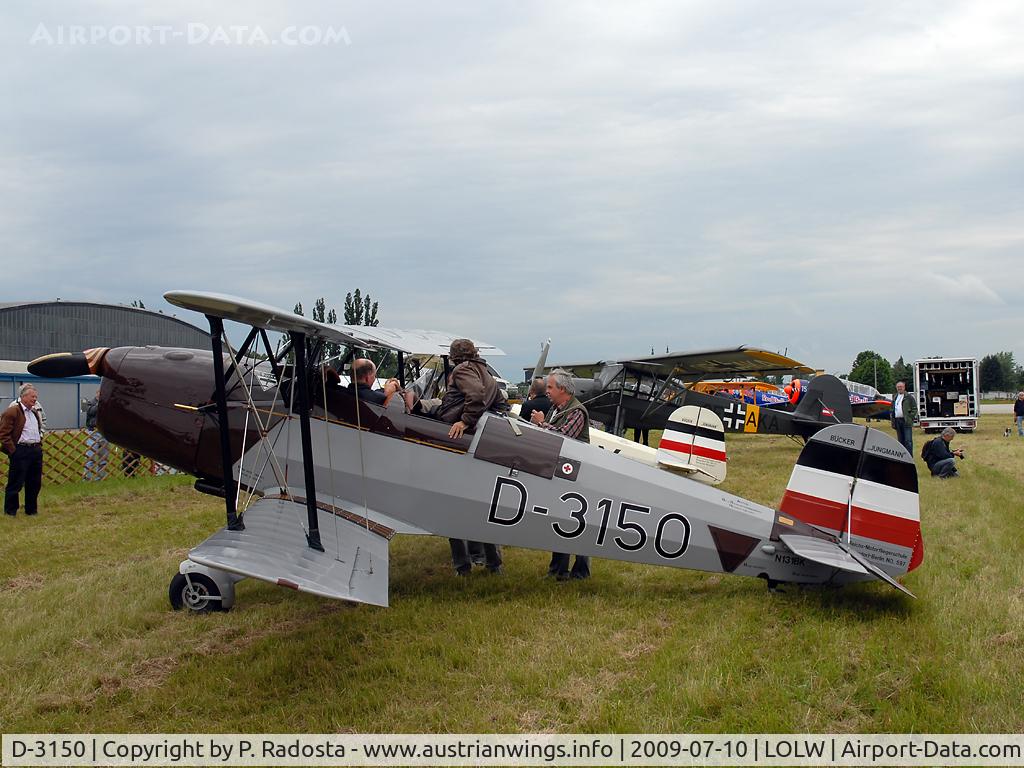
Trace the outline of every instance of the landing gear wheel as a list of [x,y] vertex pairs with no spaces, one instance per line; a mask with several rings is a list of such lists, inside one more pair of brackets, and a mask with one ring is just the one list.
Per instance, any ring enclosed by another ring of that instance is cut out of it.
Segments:
[[198,613],[218,612],[223,610],[221,593],[216,583],[207,575],[200,573],[191,573],[187,576],[178,572],[171,581],[169,589],[169,598],[172,608],[176,611],[187,607],[191,612]]

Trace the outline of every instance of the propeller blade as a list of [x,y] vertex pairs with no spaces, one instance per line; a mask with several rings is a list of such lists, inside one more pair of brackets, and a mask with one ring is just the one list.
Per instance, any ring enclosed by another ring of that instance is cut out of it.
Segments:
[[34,360],[28,364],[28,371],[34,375],[47,378],[63,378],[96,374],[100,375],[100,364],[108,350],[107,348],[99,348],[77,353],[64,352],[45,355]]

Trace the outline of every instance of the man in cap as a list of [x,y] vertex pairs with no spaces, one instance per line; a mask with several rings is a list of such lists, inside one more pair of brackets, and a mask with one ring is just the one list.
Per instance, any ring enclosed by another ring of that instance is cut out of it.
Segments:
[[[467,339],[456,339],[450,345],[449,358],[454,367],[450,374],[446,390],[439,403],[424,402],[424,411],[452,425],[449,432],[450,439],[460,439],[465,431],[474,429],[483,413],[488,410],[507,411],[509,406],[496,381],[487,368],[486,361],[479,356],[478,351],[472,341]],[[472,564],[468,542],[460,539],[449,539],[453,562],[457,574],[464,576],[469,574]],[[502,572],[501,550],[496,544],[483,543],[486,566],[491,573],[498,574]]]
[[509,406],[497,382],[487,369],[486,361],[480,357],[474,343],[468,339],[456,339],[450,344],[449,358],[454,367],[449,376],[446,391],[440,400],[420,400],[422,412],[451,424],[449,438],[458,439],[468,430],[473,430],[483,413],[488,410],[508,412]]

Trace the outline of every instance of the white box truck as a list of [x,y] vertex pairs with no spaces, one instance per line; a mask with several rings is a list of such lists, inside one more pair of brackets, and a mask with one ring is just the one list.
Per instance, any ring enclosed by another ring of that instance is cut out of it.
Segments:
[[980,409],[979,374],[979,361],[974,357],[938,357],[920,359],[914,362],[914,379],[919,409],[920,425],[925,432],[937,432],[948,426],[963,432],[972,432],[976,428]]

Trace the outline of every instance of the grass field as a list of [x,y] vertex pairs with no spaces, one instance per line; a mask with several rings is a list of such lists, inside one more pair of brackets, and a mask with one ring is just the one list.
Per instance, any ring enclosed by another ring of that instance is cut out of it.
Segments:
[[[0,520],[0,680],[0,728],[4,732],[72,731],[273,732],[588,732],[821,732],[1024,732],[1024,513],[1024,440],[1000,436],[1007,417],[986,416],[979,433],[956,438],[968,453],[958,481],[934,481],[920,465],[925,563],[906,579],[915,601],[878,582],[835,590],[790,590],[772,596],[761,581],[598,560],[589,582],[556,583],[543,579],[545,554],[508,549],[505,577],[454,578],[444,539],[397,537],[392,543],[390,609],[346,605],[251,581],[239,584],[236,607],[231,613],[197,616],[169,611],[165,589],[187,549],[222,524],[220,500],[194,493],[187,478],[150,478],[44,489],[39,517]],[[799,447],[787,438],[729,435],[729,490],[765,504],[778,504]]]

